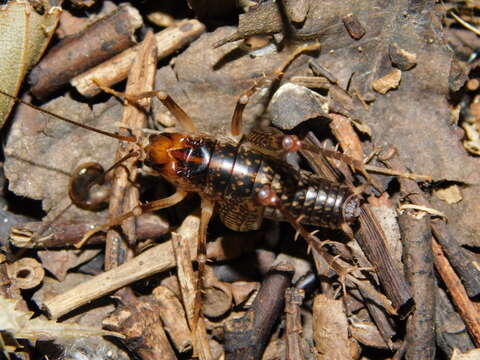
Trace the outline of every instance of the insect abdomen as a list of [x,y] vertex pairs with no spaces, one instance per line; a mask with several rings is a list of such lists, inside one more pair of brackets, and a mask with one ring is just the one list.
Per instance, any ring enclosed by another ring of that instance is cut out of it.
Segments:
[[[295,185],[286,185],[285,180],[280,177],[276,176],[273,182],[272,187],[281,198],[283,206],[304,224],[314,225],[332,228],[338,228],[344,223],[348,224],[354,222],[357,215],[357,211],[359,204],[358,198],[352,192],[348,187],[337,184],[306,171],[301,170],[290,176],[294,179]],[[265,217],[277,220],[283,220],[283,217],[279,211],[272,207],[266,207],[264,214]],[[279,192],[280,188],[283,188],[283,192]],[[292,183],[291,178],[287,183]]]
[[[205,192],[222,203],[220,213],[221,218],[228,227],[238,231],[252,230],[260,225],[262,216],[277,220],[284,220],[277,208],[270,207],[262,208],[257,204],[255,199],[257,191],[264,186],[268,186],[281,198],[283,206],[296,217],[300,217],[301,223],[332,228],[338,228],[344,223],[352,223],[355,219],[358,206],[358,199],[348,188],[322,178],[309,172],[295,169],[287,164],[252,150],[246,145],[239,145],[225,141],[217,141],[211,156],[209,165]],[[254,217],[260,217],[257,222]]]
[[248,147],[231,143],[226,141],[217,141],[214,149],[212,153],[209,165],[205,192],[211,196],[218,199],[225,200],[236,199],[240,201],[253,198],[260,184],[257,175],[263,163],[263,156],[256,152],[251,151]]

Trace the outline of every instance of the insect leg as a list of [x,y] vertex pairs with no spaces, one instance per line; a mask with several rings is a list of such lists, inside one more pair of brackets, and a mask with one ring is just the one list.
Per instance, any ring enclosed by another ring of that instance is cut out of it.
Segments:
[[257,85],[255,85],[249,89],[243,94],[239,98],[236,104],[232,118],[231,125],[231,136],[238,136],[242,134],[243,112],[250,98],[256,90]]
[[149,203],[140,205],[136,207],[130,211],[112,219],[106,223],[96,227],[85,234],[81,240],[81,241],[74,245],[79,248],[94,234],[98,232],[107,230],[111,227],[121,224],[125,220],[131,217],[135,216],[139,216],[147,212],[154,211],[170,207],[180,202],[185,198],[188,193],[184,191],[177,190],[177,192],[170,196],[163,199],[156,200]]
[[[242,134],[242,124],[243,112],[250,98],[256,90],[258,84],[256,84],[246,91],[238,100],[232,117],[231,129],[231,133],[234,137]],[[320,47],[319,43],[314,43],[298,47],[284,62],[281,66],[276,69],[271,76],[265,78],[264,80],[269,78],[274,81],[279,81],[282,77],[287,67],[301,54],[305,52],[314,51],[318,50]]]
[[163,104],[174,116],[179,122],[184,129],[190,132],[194,133],[198,133],[198,129],[197,129],[189,115],[167,94],[161,91],[155,91],[155,95]]
[[[321,255],[322,255],[329,265],[339,276],[344,290],[345,292],[345,283],[344,279],[348,274],[348,270],[344,268],[337,263],[336,258],[327,253],[321,246],[326,243],[321,241],[313,233],[309,233],[300,223],[299,219],[295,218],[291,212],[283,206],[281,199],[276,194],[269,186],[265,186],[258,191],[257,196],[257,201],[263,206],[271,206],[276,208],[281,212],[284,217],[296,231],[299,234],[304,238],[307,243],[309,250],[313,249]],[[353,231],[347,223],[343,223],[341,228],[352,240],[354,236]]]
[[265,129],[255,129],[250,132],[245,140],[254,145],[255,149],[270,156],[275,155],[278,157],[287,153],[296,152],[300,150],[304,150],[325,156],[325,157],[341,161],[357,170],[370,182],[370,177],[366,171],[363,162],[341,153],[337,151],[325,149],[325,148],[314,146],[303,141],[294,135],[286,135],[274,128],[268,127]]
[[[298,219],[286,208],[284,207],[280,198],[269,186],[265,186],[258,191],[257,196],[257,201],[263,206],[271,206],[277,208],[281,212],[284,217],[291,225],[307,242],[309,248],[313,248],[322,253],[321,248],[322,243],[313,233],[309,233],[300,223]],[[344,223],[340,228],[353,240],[353,232],[348,224]]]
[[116,91],[110,88],[104,86],[97,81],[93,81],[105,92],[121,98],[133,104],[137,104],[139,100],[144,98],[157,97],[168,110],[173,114],[176,119],[184,129],[190,132],[194,133],[198,133],[198,129],[197,129],[189,115],[166,93],[162,91],[152,91],[144,92],[136,94],[128,94],[121,92]]
[[207,231],[208,225],[213,214],[215,203],[207,198],[203,197],[201,199],[201,211],[199,232],[199,236],[197,246],[197,258],[198,270],[196,290],[193,317],[193,324],[192,329],[196,329],[202,305],[203,280],[203,276],[205,272],[205,265],[207,260],[206,251]]

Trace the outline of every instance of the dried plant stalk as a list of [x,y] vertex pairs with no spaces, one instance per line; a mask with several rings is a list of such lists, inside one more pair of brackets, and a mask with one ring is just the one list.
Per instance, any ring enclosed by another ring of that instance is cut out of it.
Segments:
[[261,358],[270,337],[272,328],[279,315],[284,305],[284,295],[285,291],[290,285],[294,270],[290,263],[280,262],[272,267],[263,280],[262,285],[250,309],[240,318],[233,319],[225,324],[225,349],[227,353],[226,359],[231,360],[236,360],[259,359]]
[[285,296],[286,330],[286,356],[287,360],[302,359],[304,358],[303,352],[302,341],[301,307],[305,295],[303,289],[289,288],[286,291]]
[[[113,219],[135,208],[139,203],[139,190],[131,184],[135,182],[138,171],[136,158],[129,158],[115,169],[112,185],[112,193],[109,205],[109,218]],[[126,94],[136,94],[153,90],[156,71],[156,46],[152,32],[149,32],[146,37],[130,70],[126,88]],[[136,244],[136,223],[135,218],[131,217],[122,223],[122,229],[126,237],[125,243],[118,232],[112,229],[108,230],[106,241],[105,269],[108,270],[124,262],[132,255],[128,245]],[[136,104],[125,104],[121,126],[125,127],[119,131],[122,136],[132,134],[138,138],[142,137],[142,130],[146,127],[148,110],[151,102],[151,98],[144,98]],[[119,143],[115,159],[116,162],[138,149],[138,145],[134,143],[123,144]]]
[[178,352],[182,353],[192,348],[192,341],[190,331],[188,326],[184,309],[181,303],[175,294],[168,288],[164,286],[159,286],[153,290],[153,294],[159,304],[159,308],[160,316],[165,328]]
[[444,254],[440,245],[436,240],[432,238],[432,245],[434,256],[435,266],[442,279],[446,285],[459,312],[466,324],[470,334],[478,348],[480,345],[480,313],[477,306],[470,300],[459,278],[455,273]]
[[435,286],[431,240],[430,220],[428,216],[425,216],[421,219],[416,219],[409,214],[403,214],[400,218],[400,222],[403,234],[405,249],[405,266],[407,278],[411,284],[414,300],[416,305],[415,311],[409,319],[406,339],[407,343],[407,358],[417,358],[421,357],[434,358],[435,354],[435,331],[433,326],[435,309],[435,296],[431,296],[435,291]]
[[186,309],[189,326],[192,332],[194,353],[202,360],[208,360],[213,359],[207,334],[204,320],[202,316],[196,319],[194,313],[197,285],[196,287],[197,280],[191,262],[190,248],[187,241],[180,235],[176,233],[172,233],[172,242],[177,264],[177,274],[184,305]]

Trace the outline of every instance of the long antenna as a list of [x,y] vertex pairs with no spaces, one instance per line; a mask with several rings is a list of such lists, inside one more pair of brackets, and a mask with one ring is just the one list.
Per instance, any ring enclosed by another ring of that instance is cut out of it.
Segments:
[[49,115],[56,118],[77,126],[88,130],[102,134],[109,137],[124,141],[131,142],[136,142],[137,140],[136,136],[131,136],[123,135],[112,133],[91,127],[87,125],[77,122],[54,113],[44,109],[40,107],[27,102],[17,97],[11,95],[1,90],[0,89],[0,93],[8,97],[19,103],[23,104],[41,112]]

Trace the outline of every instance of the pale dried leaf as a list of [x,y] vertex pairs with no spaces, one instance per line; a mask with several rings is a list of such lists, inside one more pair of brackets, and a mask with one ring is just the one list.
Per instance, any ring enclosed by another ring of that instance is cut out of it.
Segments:
[[450,187],[437,189],[434,191],[434,195],[440,199],[448,203],[449,204],[454,204],[459,202],[463,199],[460,187],[457,185],[451,185]]
[[476,360],[480,358],[480,349],[475,349],[470,351],[466,353],[461,353],[458,349],[454,349],[451,359],[452,360]]
[[52,250],[38,251],[38,255],[42,262],[43,266],[59,280],[62,281],[66,278],[67,271],[91,259],[101,251],[100,249],[87,249],[85,250]]
[[[15,117],[5,149],[6,158],[4,168],[6,176],[9,180],[9,189],[19,195],[35,199],[42,199],[44,208],[47,212],[53,208],[66,206],[62,203],[67,197],[70,175],[80,164],[91,161],[100,163],[105,169],[112,164],[116,140],[70,125],[47,116],[37,111],[26,113],[28,109],[24,106],[18,106]],[[60,97],[43,106],[48,110],[77,121],[108,131],[115,131],[114,122],[121,117],[122,106],[114,98],[103,104],[95,105],[91,110],[87,104],[79,103],[68,97]],[[94,219],[99,216],[88,211],[81,211],[74,207],[70,207],[68,214],[62,215],[62,219],[66,220],[70,218],[69,213],[78,221],[79,215],[90,216]]]
[[477,128],[473,125],[468,123],[464,123],[462,124],[464,131],[465,129],[466,140],[464,140],[463,144],[467,151],[475,155],[480,155],[480,135],[476,129]]
[[[38,61],[49,42],[58,22],[61,11],[60,9],[51,7],[48,0],[43,0],[44,14],[40,15],[33,8],[28,1],[10,1],[6,5],[0,6],[0,32],[2,35],[0,38],[0,62],[2,65],[2,70],[0,73],[0,89],[12,95],[16,95],[28,70]],[[4,96],[0,96],[0,127],[3,125],[13,105],[13,100]]]
[[351,122],[355,129],[361,133],[369,136],[370,138],[372,135],[372,131],[370,127],[370,126],[365,123],[358,120],[356,120],[352,119]]
[[121,334],[96,328],[73,324],[59,323],[55,321],[39,318],[31,319],[33,312],[28,311],[26,312],[15,309],[18,300],[7,299],[0,295],[0,308],[3,310],[0,313],[0,331],[7,331],[17,338],[30,340],[34,341],[39,340],[51,340],[59,338],[67,338],[83,336],[110,336],[123,337]]

